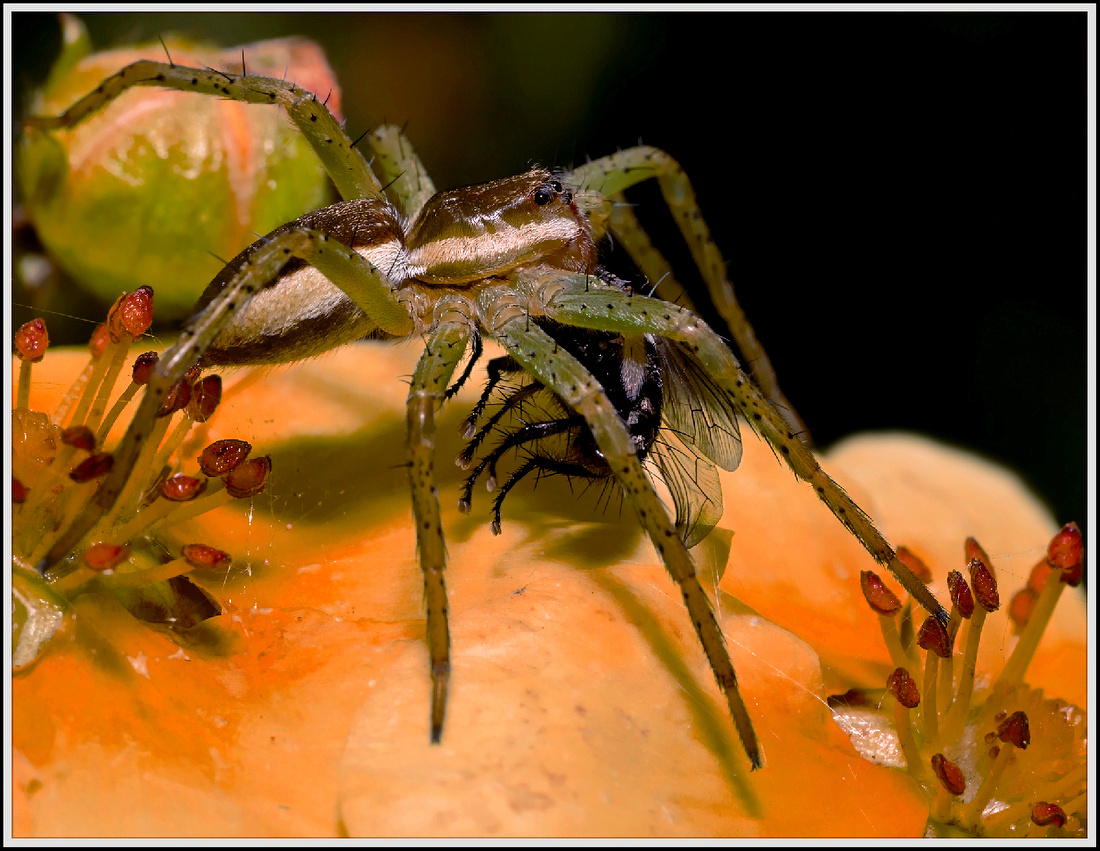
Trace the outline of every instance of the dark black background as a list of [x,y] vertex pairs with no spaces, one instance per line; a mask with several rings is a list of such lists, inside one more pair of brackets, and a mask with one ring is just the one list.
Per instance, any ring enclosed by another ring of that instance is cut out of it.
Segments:
[[[567,165],[643,141],[672,152],[689,173],[742,302],[775,365],[783,387],[822,446],[857,430],[910,429],[974,450],[1013,467],[1052,507],[1058,521],[1086,522],[1088,272],[1087,267],[1087,21],[1085,13],[959,13],[401,14],[207,14],[91,14],[84,17],[99,48],[174,30],[233,44],[289,34],[310,35],[324,45],[341,81],[351,136],[381,121],[403,124],[440,188],[518,173],[530,164]],[[43,77],[56,50],[56,22],[48,15],[16,13],[12,33],[16,95]]]

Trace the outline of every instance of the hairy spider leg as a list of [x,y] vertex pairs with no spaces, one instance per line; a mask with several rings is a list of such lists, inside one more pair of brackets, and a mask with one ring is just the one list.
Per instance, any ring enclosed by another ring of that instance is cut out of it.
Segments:
[[[477,299],[481,320],[517,362],[560,397],[572,409],[583,416],[670,575],[677,584],[729,710],[753,769],[763,766],[763,759],[749,714],[738,689],[735,671],[710,602],[699,582],[692,559],[655,492],[626,427],[601,385],[582,364],[528,317],[527,310],[520,307],[521,298],[512,287],[497,286],[482,291]],[[565,278],[563,285],[587,286],[590,280],[578,275]],[[560,275],[551,275],[551,281],[562,281]]]
[[468,318],[460,317],[440,323],[431,334],[413,375],[407,405],[407,428],[408,468],[417,538],[424,582],[424,596],[427,615],[426,630],[432,683],[430,733],[433,744],[440,741],[445,713],[450,670],[448,614],[447,597],[444,579],[446,552],[434,471],[435,441],[434,417],[445,398],[446,388],[457,365],[465,353],[471,330]]
[[248,103],[281,105],[316,151],[342,197],[353,198],[379,194],[381,187],[363,158],[353,147],[337,121],[315,95],[287,81],[252,75],[235,75],[211,69],[198,69],[142,59],[129,65],[105,80],[94,90],[56,117],[28,117],[23,125],[44,130],[63,129],[77,124],[134,86],[153,86],[227,98]]
[[[520,276],[517,288],[526,291],[529,304],[543,304],[547,317],[566,324],[625,334],[649,333],[681,342],[732,397],[746,422],[763,437],[800,480],[809,483],[835,516],[855,536],[874,559],[889,570],[920,605],[946,625],[949,616],[925,585],[903,563],[863,511],[829,475],[779,412],[742,369],[722,339],[693,313],[663,300],[626,293],[595,281],[545,270],[541,274],[527,273]],[[633,490],[624,482],[628,498]],[[557,381],[549,384],[557,390]]]
[[674,278],[669,264],[655,247],[622,197],[623,191],[647,179],[656,178],[661,192],[689,248],[716,309],[725,321],[755,381],[797,435],[806,443],[810,439],[808,430],[780,389],[774,369],[736,297],[724,261],[701,213],[690,181],[680,164],[664,151],[650,146],[636,146],[584,164],[573,171],[571,178],[578,187],[594,189],[604,197],[589,197],[589,212],[596,232],[608,228],[624,247],[642,273],[652,282],[660,282],[665,298],[691,309],[690,299],[683,301],[685,290]]
[[414,219],[437,191],[423,164],[410,143],[399,128],[393,125],[383,125],[370,132],[364,139],[372,153],[371,168],[378,176],[386,190],[399,204],[408,219]]

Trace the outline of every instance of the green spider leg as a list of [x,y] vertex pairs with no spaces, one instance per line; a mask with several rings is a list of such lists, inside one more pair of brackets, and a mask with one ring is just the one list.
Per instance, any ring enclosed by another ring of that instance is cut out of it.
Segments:
[[[853,534],[876,561],[891,571],[901,584],[927,611],[946,624],[948,615],[928,589],[900,559],[863,510],[846,493],[822,468],[817,460],[783,416],[743,370],[720,337],[692,312],[659,299],[630,294],[580,276],[543,269],[522,274],[516,284],[521,296],[554,321],[568,325],[627,334],[653,334],[680,342],[695,356],[720,387],[730,394],[745,421],[762,436],[798,478],[810,484],[834,515]],[[634,501],[635,483],[623,483],[628,498]],[[553,379],[548,384],[561,395],[560,381]]]
[[424,166],[400,128],[393,125],[384,125],[369,133],[365,140],[373,155],[371,166],[407,218],[412,219],[416,217],[430,198],[436,193],[436,189]]
[[[736,674],[711,604],[699,581],[692,558],[657,495],[623,421],[597,379],[584,366],[529,319],[528,311],[512,286],[498,286],[483,290],[477,300],[481,323],[518,363],[561,397],[568,406],[584,417],[669,574],[678,586],[713,673],[727,701],[728,708],[753,769],[763,766],[763,760],[749,714],[738,689]],[[589,282],[582,276],[571,276],[569,283],[583,288]],[[532,290],[526,304],[537,303],[540,293]],[[552,317],[556,312],[550,307],[545,314]],[[559,280],[559,272],[551,280]]]
[[432,682],[431,701],[431,742],[440,742],[446,705],[450,668],[447,596],[444,581],[446,554],[434,468],[435,446],[435,414],[444,401],[448,385],[456,368],[466,351],[472,329],[468,320],[460,313],[456,317],[440,322],[432,331],[412,377],[407,405],[408,472],[412,495],[413,511],[424,582],[424,596],[427,614],[426,630]]
[[780,389],[774,369],[736,297],[723,259],[701,213],[690,180],[680,165],[666,152],[650,146],[636,146],[587,163],[572,172],[571,179],[575,185],[588,191],[578,193],[578,203],[585,206],[597,233],[607,228],[626,250],[640,270],[651,282],[659,282],[662,298],[693,309],[684,289],[675,279],[668,263],[652,243],[621,195],[625,190],[647,179],[655,178],[708,289],[711,300],[728,327],[746,364],[751,367],[755,381],[775,408],[779,410],[795,432],[808,438],[808,431]]

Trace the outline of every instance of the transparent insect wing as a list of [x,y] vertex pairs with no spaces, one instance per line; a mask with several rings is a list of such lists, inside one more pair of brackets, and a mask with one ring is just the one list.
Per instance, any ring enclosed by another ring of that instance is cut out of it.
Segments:
[[656,336],[654,339],[663,374],[662,428],[673,432],[682,444],[728,471],[736,470],[742,456],[742,447],[736,409],[732,398],[716,384],[696,358],[677,342]]
[[672,430],[664,428],[650,447],[649,459],[656,467],[661,478],[670,491],[675,509],[675,526],[686,547],[690,549],[702,541],[723,517],[723,503],[721,485],[716,466],[693,448],[687,450]]

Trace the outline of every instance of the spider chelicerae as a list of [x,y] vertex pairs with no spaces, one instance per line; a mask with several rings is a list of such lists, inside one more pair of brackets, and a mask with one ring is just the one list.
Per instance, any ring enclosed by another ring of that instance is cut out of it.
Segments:
[[[686,175],[667,153],[644,145],[594,160],[564,175],[539,168],[482,185],[438,192],[400,129],[386,125],[365,136],[370,165],[318,97],[284,80],[141,60],[116,73],[58,117],[34,117],[25,122],[28,134],[72,127],[133,86],[157,86],[259,104],[280,104],[314,148],[345,201],[300,217],[258,240],[229,263],[207,288],[177,343],[165,352],[91,507],[72,524],[38,567],[45,574],[58,564],[112,506],[128,479],[163,399],[200,357],[205,365],[269,364],[300,360],[363,337],[424,340],[424,350],[410,382],[407,409],[408,471],[425,594],[431,681],[430,738],[437,743],[442,735],[450,671],[444,539],[433,475],[435,414],[481,352],[481,338],[496,340],[508,354],[496,371],[526,373],[530,395],[551,392],[564,409],[548,421],[568,421],[571,458],[597,459],[598,475],[614,477],[678,587],[753,768],[764,763],[722,634],[688,549],[717,520],[706,468],[734,466],[741,455],[735,417],[744,418],[861,542],[927,610],[946,620],[944,609],[903,564],[866,515],[817,463],[739,306]],[[672,285],[666,266],[625,204],[615,203],[627,188],[655,178],[735,343],[755,372],[750,379],[724,341],[688,308],[658,297],[637,295],[597,269],[597,243],[609,232],[634,258],[645,277]],[[674,521],[658,498],[640,454],[663,451],[653,437],[662,420],[703,462],[694,475],[673,475],[656,459],[672,488],[678,516]],[[643,380],[647,364],[656,363],[666,402],[646,425],[626,424],[635,414],[616,393]],[[585,339],[616,347],[617,374],[607,373]],[[702,425],[694,429],[670,411],[706,411]]]

